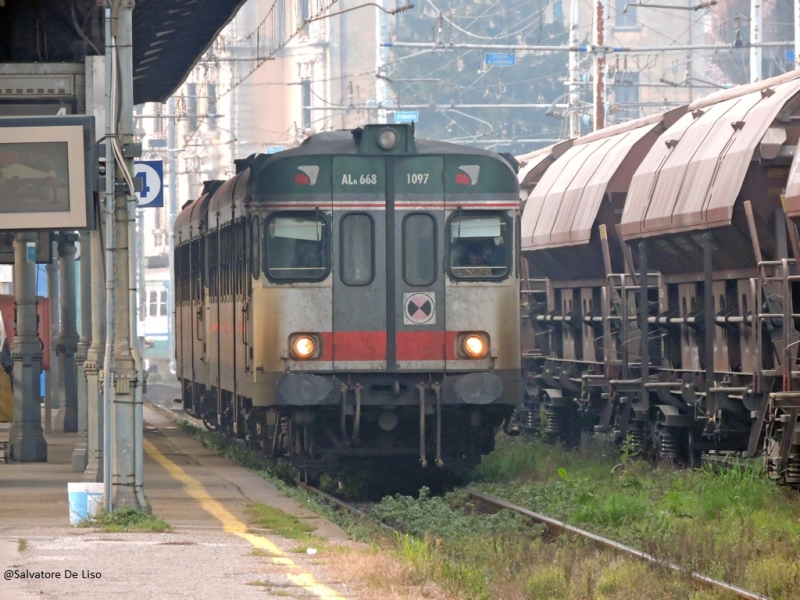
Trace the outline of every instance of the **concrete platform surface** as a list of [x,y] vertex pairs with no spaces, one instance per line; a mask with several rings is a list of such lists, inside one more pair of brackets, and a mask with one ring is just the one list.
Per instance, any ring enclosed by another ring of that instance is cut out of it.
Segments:
[[[0,564],[5,576],[0,582],[0,600],[35,598],[210,598],[264,599],[291,598],[362,599],[369,596],[357,592],[352,582],[344,581],[331,560],[296,552],[300,543],[249,529],[243,510],[254,501],[278,507],[318,526],[314,534],[327,539],[326,546],[349,545],[342,530],[281,495],[274,485],[207,450],[167,418],[145,408],[145,493],[155,513],[175,528],[172,532],[155,534],[133,533],[105,533],[69,526],[66,483],[83,479],[71,470],[71,457],[77,434],[47,434],[49,463],[0,464]],[[7,435],[7,425],[0,437]]]

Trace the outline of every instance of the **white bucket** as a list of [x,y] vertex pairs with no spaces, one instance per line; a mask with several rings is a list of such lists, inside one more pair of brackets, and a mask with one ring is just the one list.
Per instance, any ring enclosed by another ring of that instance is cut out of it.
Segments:
[[96,516],[100,507],[103,505],[103,495],[104,487],[103,483],[87,482],[77,482],[75,483],[68,483],[68,492],[70,524],[74,526],[85,520]]

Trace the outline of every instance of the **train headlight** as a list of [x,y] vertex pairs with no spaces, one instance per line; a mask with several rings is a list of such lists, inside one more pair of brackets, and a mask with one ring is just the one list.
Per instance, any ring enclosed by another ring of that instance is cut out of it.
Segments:
[[461,353],[467,358],[476,359],[484,358],[488,353],[489,348],[488,335],[477,333],[471,333],[462,335],[460,346]]
[[317,342],[312,335],[300,334],[295,336],[291,340],[291,354],[293,359],[300,360],[306,360],[315,356],[317,352],[318,346]]
[[380,132],[378,136],[378,142],[379,146],[385,150],[390,150],[396,145],[398,140],[397,133],[391,129],[387,128]]

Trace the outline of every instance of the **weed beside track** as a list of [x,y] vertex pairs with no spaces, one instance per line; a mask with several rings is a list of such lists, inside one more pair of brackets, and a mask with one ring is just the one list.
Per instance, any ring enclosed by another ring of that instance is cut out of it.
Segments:
[[570,452],[543,443],[535,438],[500,438],[496,451],[484,460],[477,474],[484,481],[474,486],[484,492],[632,546],[678,565],[777,599],[800,598],[800,499],[796,492],[775,486],[759,468],[735,468],[715,471],[708,467],[696,470],[678,469],[662,464],[657,470],[649,463],[590,444]]
[[[657,469],[627,452],[619,453],[591,443],[574,452],[551,446],[533,437],[499,437],[496,451],[483,459],[471,486],[486,493],[640,549],[659,558],[776,599],[800,598],[800,501],[795,493],[774,486],[759,470],[747,469],[716,472],[709,469],[679,470],[667,466]],[[424,487],[418,496],[398,495],[387,497],[370,508],[371,515],[404,531],[388,534],[351,515],[336,512],[303,491],[283,483],[286,492],[340,525],[357,539],[369,541],[394,555],[418,581],[433,581],[451,597],[514,600],[547,598],[637,600],[643,597],[703,600],[733,597],[723,592],[698,587],[687,578],[596,547],[591,543],[552,535],[520,515],[505,510],[490,516],[476,512],[466,493],[457,490],[443,495],[431,495]],[[191,432],[220,453],[273,479],[281,472],[272,462],[215,434],[188,427]]]

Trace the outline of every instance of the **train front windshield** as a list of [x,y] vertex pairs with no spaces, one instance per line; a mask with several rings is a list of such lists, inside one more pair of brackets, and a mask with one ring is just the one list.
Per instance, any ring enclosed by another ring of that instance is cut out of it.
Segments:
[[493,216],[457,216],[450,221],[450,272],[455,279],[471,279],[502,278],[508,273],[510,252],[508,252],[509,241],[508,237],[509,227],[504,216],[497,215]]
[[285,281],[316,281],[324,278],[328,271],[327,245],[328,225],[321,217],[286,216],[276,215],[267,220],[265,240],[266,273],[271,279]]

